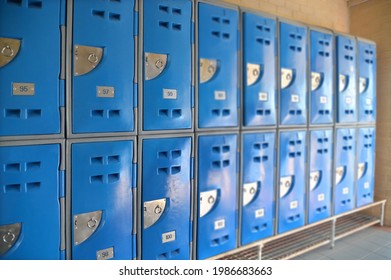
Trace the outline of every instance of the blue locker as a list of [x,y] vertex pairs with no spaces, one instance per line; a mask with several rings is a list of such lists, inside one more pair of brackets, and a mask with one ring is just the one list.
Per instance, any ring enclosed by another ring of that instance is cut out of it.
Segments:
[[197,60],[199,64],[198,77],[198,128],[231,127],[238,126],[239,90],[238,92],[238,52],[239,48],[238,29],[238,11],[228,8],[213,5],[205,3],[198,3],[198,56]]
[[336,76],[337,90],[336,94],[337,110],[337,116],[336,123],[353,123],[357,122],[357,103],[356,94],[357,96],[356,87],[356,41],[354,37],[343,35],[336,35],[336,61],[337,59]]
[[0,4],[0,115],[0,136],[15,136],[57,134],[61,133],[61,112],[64,106],[63,102],[64,96],[64,80],[59,78],[64,74],[61,70],[61,30],[60,26],[65,24],[65,1],[59,0],[10,1],[2,0]]
[[130,132],[134,131],[134,113],[136,90],[134,82],[135,75],[134,70],[135,66],[134,29],[134,0],[124,1],[106,1],[84,0],[82,1],[74,1],[73,22],[73,80],[72,103],[72,133],[76,134],[85,133],[97,133]]
[[306,181],[306,131],[280,131],[279,148],[279,177],[280,183],[278,195],[278,228],[277,230],[279,234],[289,231],[304,225],[305,219],[305,203]]
[[73,143],[71,147],[71,157],[72,211],[72,259],[82,260],[87,259],[118,259],[135,259],[135,235],[133,235],[133,189],[135,185],[133,157],[134,141],[130,140],[122,141],[98,142]]
[[142,203],[139,208],[143,207],[141,243],[142,244],[141,259],[147,259],[172,260],[185,259],[191,259],[192,227],[191,200],[191,185],[192,159],[191,157],[192,137],[180,137],[178,138],[166,138],[146,139],[142,140],[142,169],[141,171]]
[[336,128],[335,154],[334,161],[335,159],[334,192],[334,215],[336,215],[354,209],[355,185],[355,167],[356,139],[356,128]]
[[357,172],[356,195],[356,207],[360,207],[373,202],[374,200],[374,193],[375,161],[375,136],[375,127],[366,127],[364,128],[358,128],[357,150],[358,152],[357,157]]
[[143,1],[143,24],[144,28],[143,41],[144,67],[143,104],[143,130],[157,130],[192,129],[192,99],[193,101],[192,74],[192,0],[147,0]]
[[274,231],[275,207],[275,174],[276,166],[275,153],[276,149],[275,144],[275,132],[266,132],[264,133],[259,133],[243,134],[242,139],[242,204],[241,237],[241,244],[244,245],[273,235]]
[[329,217],[331,214],[331,203],[332,181],[333,136],[333,132],[330,128],[326,130],[314,130],[310,131],[309,154],[309,165],[308,184],[309,188],[308,193],[308,223],[313,223]]
[[277,121],[276,110],[277,105],[276,96],[276,20],[272,18],[245,12],[243,15],[243,65],[247,71],[243,71],[243,125],[247,127],[272,125],[276,125]]
[[376,118],[376,47],[375,43],[365,41],[358,39],[358,68],[359,90],[358,113],[358,121],[362,123],[369,122],[375,122]]
[[60,200],[63,187],[63,171],[60,171],[60,144],[41,144],[25,146],[6,146],[0,147],[0,162],[1,166],[0,173],[0,260],[34,259],[39,260],[58,260],[63,258],[64,252],[60,251],[61,242],[60,215]]
[[334,119],[333,117],[334,113],[333,109],[334,85],[333,81],[334,77],[334,52],[333,48],[334,44],[334,37],[332,33],[317,31],[319,30],[310,30],[310,80],[310,110],[310,119],[309,121],[311,125],[332,124]]
[[198,136],[198,150],[197,154],[198,158],[198,213],[197,236],[197,259],[205,259],[230,250],[236,247],[237,238],[236,234],[237,226],[237,175],[238,171],[237,152],[237,142],[238,138],[236,134]]
[[303,26],[291,24],[284,22],[279,22],[279,34],[280,38],[279,43],[280,90],[279,103],[280,118],[279,122],[281,126],[290,125],[306,125],[307,121],[307,28]]

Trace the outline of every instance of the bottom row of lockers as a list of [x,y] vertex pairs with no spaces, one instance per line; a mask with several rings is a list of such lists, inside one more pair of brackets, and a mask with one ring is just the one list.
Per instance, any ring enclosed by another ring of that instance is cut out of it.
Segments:
[[241,141],[238,133],[197,135],[195,146],[191,135],[171,136],[156,138],[140,137],[137,144],[135,138],[99,139],[67,141],[66,148],[63,142],[1,143],[0,152],[1,175],[0,180],[0,259],[205,259],[264,238],[300,227],[372,202],[374,182],[375,127],[308,130],[299,130],[247,132],[241,134]]

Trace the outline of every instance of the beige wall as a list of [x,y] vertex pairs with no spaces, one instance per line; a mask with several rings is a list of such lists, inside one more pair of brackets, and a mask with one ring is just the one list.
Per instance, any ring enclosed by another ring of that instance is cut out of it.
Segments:
[[223,1],[246,7],[251,8],[286,18],[300,21],[309,24],[323,27],[343,32],[349,32],[349,9],[346,3],[346,0],[225,0]]
[[377,126],[376,143],[377,147],[375,181],[375,200],[387,199],[385,221],[387,225],[391,226],[391,0],[369,0],[368,2],[352,7],[350,10],[351,23],[350,24],[352,34],[373,40],[377,43]]

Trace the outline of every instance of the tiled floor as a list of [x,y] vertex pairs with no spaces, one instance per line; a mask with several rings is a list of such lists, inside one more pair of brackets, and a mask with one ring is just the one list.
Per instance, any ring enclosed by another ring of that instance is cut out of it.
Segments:
[[374,226],[361,231],[336,241],[335,246],[332,250],[329,245],[321,247],[303,255],[296,257],[295,260],[320,260],[324,259],[329,260],[356,260],[360,259],[367,260],[391,260],[391,227],[386,227]]

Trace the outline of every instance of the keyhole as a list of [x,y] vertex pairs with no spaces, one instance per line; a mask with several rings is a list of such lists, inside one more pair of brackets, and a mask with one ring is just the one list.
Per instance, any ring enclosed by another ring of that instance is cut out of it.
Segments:
[[14,51],[8,44],[7,46],[3,47],[1,52],[4,56],[8,57],[12,57],[14,55]]

